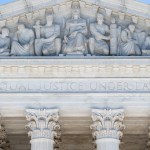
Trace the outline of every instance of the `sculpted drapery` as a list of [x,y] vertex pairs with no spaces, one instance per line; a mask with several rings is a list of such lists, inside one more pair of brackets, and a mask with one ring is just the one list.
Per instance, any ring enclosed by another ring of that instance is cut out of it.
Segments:
[[17,56],[31,56],[35,55],[34,50],[33,44],[34,42],[34,32],[30,29],[26,28],[23,24],[19,24],[21,25],[18,25],[18,31],[17,31],[13,40],[12,45],[11,54]]
[[45,26],[41,27],[40,26],[36,26],[36,33],[35,48],[35,52],[37,56],[40,56],[45,55],[43,56],[58,55],[60,53],[61,47],[61,39],[57,37],[61,36],[60,35],[60,26],[58,25],[54,25],[53,22],[53,15],[49,15],[48,17],[47,15],[46,21],[47,19],[47,24]]
[[139,55],[139,56],[141,55],[141,51],[138,45],[138,43],[135,38],[134,40],[134,38],[133,35],[134,37],[135,26],[133,25],[129,25],[129,27],[121,31],[120,35],[119,39],[120,38],[118,46],[118,54],[121,56],[130,56]]
[[105,42],[109,40],[110,40],[110,36],[109,36],[105,34],[109,33],[109,28],[106,24],[102,23],[104,22],[104,16],[101,14],[97,14],[97,23],[94,23],[90,25],[90,31],[92,35],[92,37],[89,42],[90,51],[93,56],[94,54],[101,55],[109,55],[109,47],[107,43]]

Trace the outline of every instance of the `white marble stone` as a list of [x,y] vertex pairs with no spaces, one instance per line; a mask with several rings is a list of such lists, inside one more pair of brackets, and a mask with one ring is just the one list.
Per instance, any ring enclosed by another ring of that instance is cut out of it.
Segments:
[[[70,0],[56,1],[27,1],[26,2],[19,0],[19,1],[6,5],[5,6],[6,10],[13,5],[18,5],[14,10],[11,9],[3,13],[3,11],[1,12],[2,20],[0,24],[1,31],[4,27],[10,30],[10,35],[5,35],[4,38],[12,39],[11,44],[7,42],[7,47],[1,42],[0,48],[7,51],[7,55],[20,56],[58,56],[62,55],[75,56],[77,57],[85,55],[90,56],[90,55],[103,56],[115,56],[134,56],[149,55],[150,48],[149,47],[149,26],[148,24],[149,20],[149,16],[145,18],[139,15],[143,13],[141,13],[138,7],[139,4],[144,7],[148,7],[147,5],[132,1],[133,4],[137,10],[130,6],[131,5],[129,1],[114,0],[109,2],[103,1],[90,2],[87,0],[84,1],[80,0],[75,2]],[[114,1],[114,8],[110,7]],[[124,11],[118,10],[118,6]],[[92,10],[90,14],[86,12]],[[49,8],[45,8],[45,6],[49,6]],[[106,4],[109,8],[106,8]],[[1,55],[4,56],[3,52]],[[21,7],[18,9],[19,5]],[[137,12],[139,13],[135,16]],[[16,27],[18,29],[16,32]]]
[[94,141],[95,139],[96,149],[99,150],[119,150],[120,140],[122,139],[123,135],[123,130],[125,127],[123,123],[124,117],[124,110],[122,109],[111,109],[108,108],[104,109],[92,109],[92,117],[93,123],[90,128],[91,128],[93,137]]
[[[60,117],[59,121],[61,126],[62,138],[60,145],[60,150],[92,150],[92,137],[89,127],[92,123],[91,114],[91,109],[116,109],[120,108],[124,109],[125,114],[124,123],[126,127],[123,138],[123,150],[141,150],[146,149],[147,141],[148,127],[150,124],[150,75],[149,44],[149,30],[150,24],[149,5],[132,0],[79,0],[79,4],[72,6],[72,0],[19,0],[8,4],[0,6],[0,48],[1,52],[9,52],[10,48],[10,43],[5,41],[6,44],[1,40],[10,39],[21,44],[23,48],[30,51],[29,46],[33,45],[33,51],[37,45],[27,33],[18,33],[17,29],[18,25],[23,24],[26,30],[20,30],[34,32],[34,36],[41,41],[46,41],[38,56],[24,56],[20,47],[18,50],[21,56],[0,56],[0,112],[2,115],[2,120],[6,128],[10,142],[12,150],[33,150],[37,145],[39,150],[44,149],[53,148],[54,138],[43,140],[40,136],[36,138],[31,138],[31,148],[25,127],[27,123],[26,116],[26,109],[31,108],[37,110],[51,109],[58,108]],[[104,150],[112,149],[119,150],[120,138],[111,138],[106,137],[105,139],[97,140],[97,148]],[[101,47],[98,51],[107,50],[110,56],[100,56],[90,51],[89,44],[90,38]],[[43,125],[40,121],[42,120],[36,111],[34,115],[36,119],[29,120],[30,124],[33,120],[35,121],[32,125],[39,124],[43,131]],[[55,51],[57,47],[58,53],[53,56],[43,56],[42,50],[50,51],[50,48]],[[63,45],[68,45],[72,42],[71,48],[71,53],[64,57]],[[67,34],[65,37],[64,31],[69,28],[74,31],[69,32],[74,36]],[[138,54],[134,53],[140,48],[143,56],[131,56]],[[49,39],[49,34],[58,33],[50,39]],[[30,126],[31,136],[35,130]],[[19,35],[19,39],[14,39],[15,34]],[[77,24],[76,28],[71,28],[72,24]],[[21,42],[20,35],[24,35]],[[81,52],[88,50],[88,54]],[[84,23],[83,30],[79,31]],[[45,35],[43,35],[43,27],[45,31]],[[60,49],[60,39],[61,41],[61,52]],[[109,48],[105,49],[107,44]],[[56,31],[59,27],[60,31]],[[87,46],[86,50],[83,46]],[[82,39],[81,44],[79,39]],[[52,128],[47,127],[48,130]],[[19,47],[15,46],[15,49]]]

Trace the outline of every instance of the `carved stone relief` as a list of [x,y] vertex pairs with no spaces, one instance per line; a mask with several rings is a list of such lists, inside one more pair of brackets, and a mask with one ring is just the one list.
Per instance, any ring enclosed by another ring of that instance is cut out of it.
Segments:
[[60,34],[60,26],[58,25],[54,25],[53,22],[53,15],[50,15],[46,17],[47,23],[45,26],[40,26],[40,22],[38,21],[37,20],[35,27],[34,25],[36,35],[35,44],[35,54],[38,56],[42,56],[42,55],[46,56],[55,55],[59,55],[59,54],[61,50],[61,39],[59,38]]
[[[26,18],[22,16],[15,21],[18,31],[12,30],[9,32],[10,27],[6,23],[1,27],[0,42],[0,56],[50,56],[69,55],[82,55],[111,56],[133,56],[150,55],[150,36],[148,32],[148,28],[140,25],[139,26],[138,22],[142,21],[135,16],[129,17],[125,13],[119,12],[114,12],[110,9],[103,9],[96,5],[90,6],[84,6],[87,5],[83,2],[77,1],[67,3],[61,7],[56,6],[40,11],[42,15],[38,16],[36,12],[26,14]],[[89,12],[89,8],[91,9],[89,14],[84,12]],[[65,13],[65,7],[67,10]]]
[[63,53],[63,54],[67,55],[65,54],[84,54],[86,55],[88,53],[87,48],[87,41],[88,41],[86,37],[88,32],[87,27],[87,25],[86,20],[81,18],[80,15],[80,7],[79,2],[73,2],[72,7],[72,18],[68,20],[66,24],[66,28],[64,38]]
[[135,26],[132,24],[130,24],[127,29],[126,27],[123,31],[120,26],[118,29],[118,55],[123,56],[132,56],[136,55],[140,56],[142,53],[138,45],[138,41],[135,39],[134,38],[135,30]]
[[6,28],[2,28],[2,33],[0,35],[0,55],[3,56],[9,56],[10,54],[10,45],[11,43],[9,35],[9,30]]
[[105,24],[104,23],[104,16],[101,14],[97,14],[97,23],[94,23],[90,25],[90,31],[92,35],[92,38],[90,38],[89,43],[90,51],[92,55],[109,55],[109,47],[107,43],[105,42],[108,41],[110,40],[110,36],[105,34],[108,34],[110,32],[109,29],[109,27]]
[[31,56],[35,55],[33,46],[34,40],[34,32],[30,29],[26,28],[24,24],[20,24],[19,26],[18,24],[18,30],[15,34],[14,38],[12,42],[11,55],[18,56]]

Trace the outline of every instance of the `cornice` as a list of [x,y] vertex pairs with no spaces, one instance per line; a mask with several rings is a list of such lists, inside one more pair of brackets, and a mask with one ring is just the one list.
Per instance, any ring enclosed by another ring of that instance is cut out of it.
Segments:
[[[46,0],[35,0],[37,1],[31,0],[19,0],[17,1],[3,5],[0,5],[0,20],[7,20],[11,17],[14,21],[16,18],[16,16],[20,16],[24,14],[35,13],[40,13],[39,11],[45,10],[51,7],[63,7],[69,5],[70,1],[73,1],[71,0],[56,0],[58,1],[50,0],[52,1]],[[92,6],[92,7],[96,6],[99,7],[103,7],[107,9],[111,9],[113,11],[117,11],[121,13],[125,13],[125,14],[137,17],[141,17],[146,19],[147,24],[149,24],[150,15],[150,5],[138,2],[134,0],[125,0],[123,4],[122,0],[108,0],[110,1],[104,0],[81,0],[82,3],[85,3],[86,7]]]

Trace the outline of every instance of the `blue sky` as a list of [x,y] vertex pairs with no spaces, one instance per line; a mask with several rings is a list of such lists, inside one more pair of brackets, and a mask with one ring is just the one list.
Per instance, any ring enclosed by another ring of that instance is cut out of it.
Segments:
[[[0,4],[3,4],[8,3],[16,0],[0,0]],[[149,4],[150,4],[150,0],[136,0],[142,2]]]
[[150,0],[136,0],[142,2],[149,4],[150,4]]
[[16,0],[0,0],[0,4],[3,4],[8,3]]

